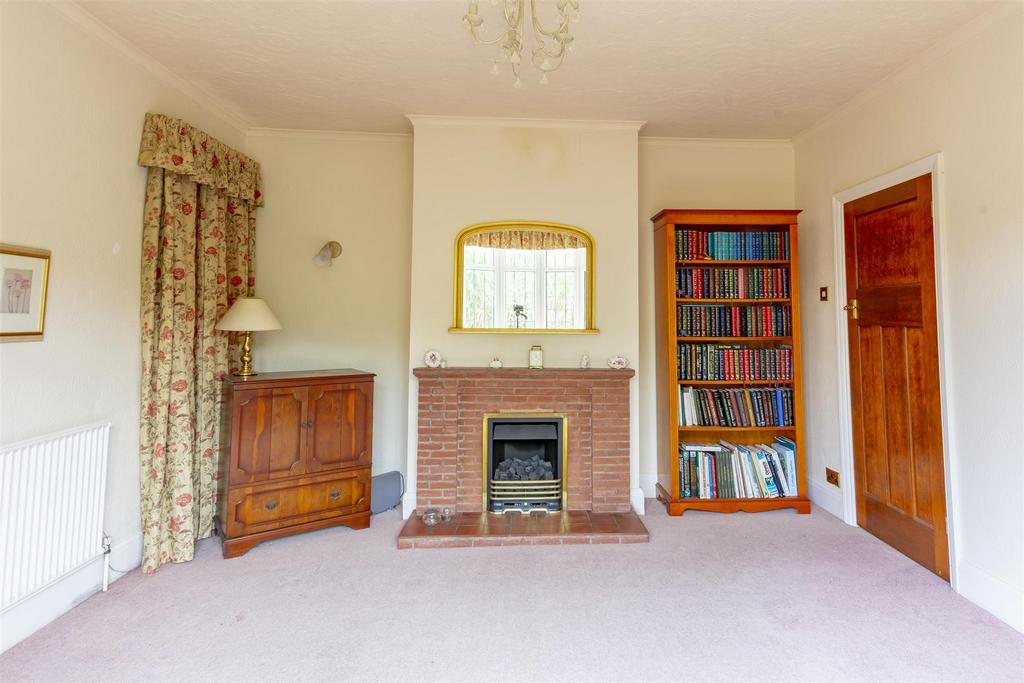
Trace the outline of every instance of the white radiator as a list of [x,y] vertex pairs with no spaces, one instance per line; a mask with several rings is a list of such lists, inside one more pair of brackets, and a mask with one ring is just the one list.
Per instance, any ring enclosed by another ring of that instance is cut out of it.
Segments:
[[[64,431],[24,441],[0,448],[0,611],[4,611],[63,577],[105,554],[103,520],[110,423],[101,423]],[[108,573],[105,565],[103,587],[106,591]]]

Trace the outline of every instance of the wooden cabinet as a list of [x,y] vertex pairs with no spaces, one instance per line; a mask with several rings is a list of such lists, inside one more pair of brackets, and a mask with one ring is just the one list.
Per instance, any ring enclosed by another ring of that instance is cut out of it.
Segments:
[[231,377],[225,380],[217,525],[225,557],[239,556],[261,541],[335,525],[363,528],[368,527],[372,460],[373,374],[356,370],[341,370],[265,373],[249,377]]

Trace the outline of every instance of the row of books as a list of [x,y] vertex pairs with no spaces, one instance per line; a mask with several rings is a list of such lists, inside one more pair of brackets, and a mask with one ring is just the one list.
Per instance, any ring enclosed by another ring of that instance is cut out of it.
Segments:
[[678,378],[684,380],[713,381],[750,381],[754,380],[785,381],[792,379],[792,348],[787,345],[770,348],[754,348],[732,345],[677,343],[677,358]]
[[729,427],[793,426],[793,393],[791,388],[764,388],[706,389],[679,385],[679,426]]
[[738,445],[725,441],[714,444],[680,444],[679,451],[680,477],[680,497],[707,499],[732,498],[773,498],[799,495],[796,460],[796,447],[793,441],[784,437],[777,437],[772,444]]
[[792,327],[790,305],[782,304],[760,305],[739,305],[677,304],[677,336],[747,337],[790,336]]
[[675,246],[676,258],[682,260],[699,260],[703,259],[726,260],[789,260],[789,232],[767,231],[745,232],[710,231],[682,229],[675,232]]
[[790,297],[790,274],[788,268],[746,267],[737,268],[681,268],[676,271],[677,296],[688,298],[727,298],[750,299],[785,298]]

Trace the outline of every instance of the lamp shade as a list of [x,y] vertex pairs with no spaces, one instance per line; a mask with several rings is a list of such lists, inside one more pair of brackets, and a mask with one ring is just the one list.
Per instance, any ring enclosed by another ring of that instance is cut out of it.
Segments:
[[238,298],[215,326],[217,330],[230,331],[261,331],[281,329],[281,324],[262,298]]

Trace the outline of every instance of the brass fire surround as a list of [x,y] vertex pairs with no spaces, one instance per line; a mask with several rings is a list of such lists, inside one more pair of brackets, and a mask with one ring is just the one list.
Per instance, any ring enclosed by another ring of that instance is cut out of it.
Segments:
[[[564,413],[542,412],[498,412],[484,414],[482,424],[482,495],[482,507],[484,512],[500,515],[506,512],[498,513],[489,511],[488,500],[488,492],[492,485],[496,484],[500,487],[507,484],[519,489],[540,485],[552,486],[556,484],[560,487],[560,511],[567,511],[567,488],[568,422],[567,417]],[[560,476],[557,480],[533,482],[514,481],[510,482],[498,482],[491,480],[488,466],[489,454],[488,421],[498,418],[534,418],[559,419],[561,423],[562,447]],[[546,493],[537,495],[536,500],[548,500],[553,499]],[[507,510],[508,513],[520,512],[516,510]],[[517,498],[522,498],[521,494],[516,494]]]

